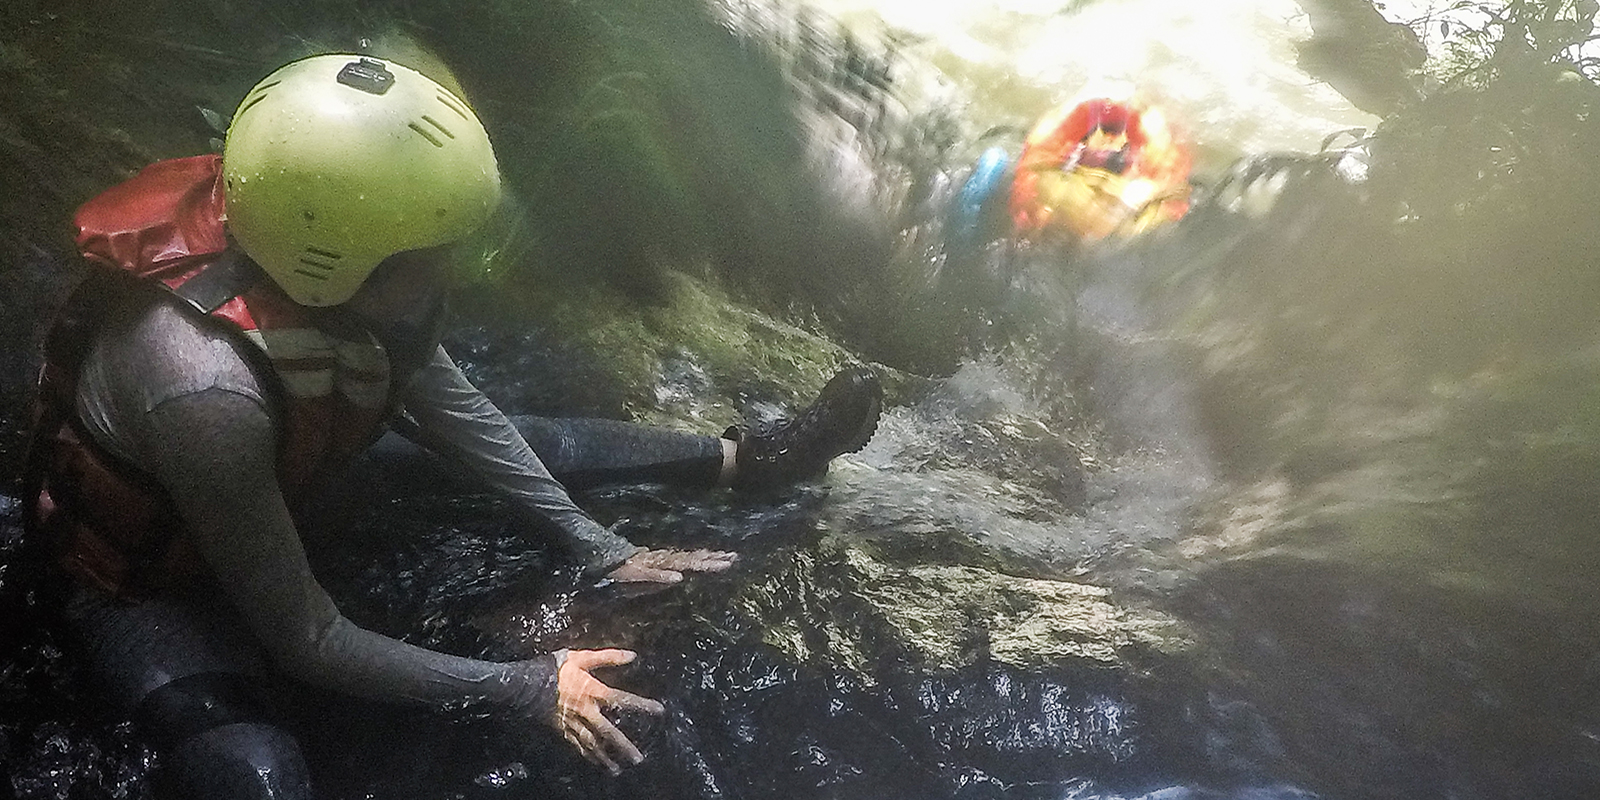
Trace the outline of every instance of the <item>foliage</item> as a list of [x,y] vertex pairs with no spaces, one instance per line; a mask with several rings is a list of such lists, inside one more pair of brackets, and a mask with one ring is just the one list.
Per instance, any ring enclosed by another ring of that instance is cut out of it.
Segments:
[[[1596,186],[1600,181],[1600,129],[1593,123],[1600,88],[1580,73],[1573,44],[1588,35],[1592,20],[1571,18],[1589,4],[1508,2],[1487,25],[1485,60],[1468,75],[1443,84],[1352,146],[1311,155],[1281,154],[1245,162],[1202,201],[1173,238],[1152,244],[1152,259],[1173,266],[1153,271],[1150,292],[1169,308],[1173,326],[1191,342],[1206,382],[1210,419],[1237,475],[1293,486],[1300,505],[1274,520],[1283,536],[1347,536],[1358,553],[1381,552],[1432,577],[1511,591],[1522,581],[1569,593],[1585,579],[1566,563],[1510,556],[1529,551],[1526,543],[1493,535],[1507,527],[1469,524],[1469,517],[1498,515],[1570,545],[1576,534],[1555,526],[1571,524],[1581,503],[1564,484],[1586,485],[1600,468],[1600,428],[1592,414],[1600,329],[1591,310],[1600,300]],[[1468,571],[1487,563],[1504,565],[1491,575]]]
[[1600,6],[1595,0],[1508,0],[1493,3],[1480,0],[1459,0],[1409,23],[1421,33],[1431,34],[1436,30],[1442,47],[1429,70],[1446,85],[1465,82],[1481,88],[1506,75],[1536,64],[1570,64],[1592,79],[1600,79],[1600,59],[1582,47],[1595,39],[1594,26]]

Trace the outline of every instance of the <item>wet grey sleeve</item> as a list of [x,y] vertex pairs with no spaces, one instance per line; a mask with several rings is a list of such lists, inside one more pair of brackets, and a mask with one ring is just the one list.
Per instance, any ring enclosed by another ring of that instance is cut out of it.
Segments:
[[462,374],[452,359],[441,346],[430,363],[417,372],[402,394],[404,407],[418,425],[424,445],[463,464],[496,489],[510,496],[519,506],[551,522],[563,534],[564,542],[591,574],[604,574],[641,549],[601,526],[575,505],[562,485],[554,479],[507,417]]
[[260,384],[236,348],[238,341],[215,328],[202,326],[177,307],[175,299],[156,303],[132,320],[104,327],[80,366],[76,412],[97,443],[125,461],[140,465],[149,459],[142,449],[140,431],[150,410],[173,398],[210,389],[228,391],[264,405]]
[[511,712],[521,717],[545,718],[555,706],[557,657],[550,655],[519,662],[496,663],[438,653],[363,629],[344,618],[312,573],[276,480],[274,430],[267,413],[256,400],[216,388],[167,400],[149,412],[140,428],[141,449],[151,457],[147,468],[167,487],[201,554],[279,668],[303,680],[352,694],[378,699],[414,701],[450,711]]

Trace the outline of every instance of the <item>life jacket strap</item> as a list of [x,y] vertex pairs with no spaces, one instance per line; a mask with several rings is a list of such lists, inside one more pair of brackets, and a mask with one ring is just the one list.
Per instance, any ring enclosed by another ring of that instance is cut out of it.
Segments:
[[256,263],[235,248],[230,247],[218,254],[215,260],[198,274],[189,279],[171,291],[203,314],[209,315],[234,298],[249,290],[264,277],[264,273]]

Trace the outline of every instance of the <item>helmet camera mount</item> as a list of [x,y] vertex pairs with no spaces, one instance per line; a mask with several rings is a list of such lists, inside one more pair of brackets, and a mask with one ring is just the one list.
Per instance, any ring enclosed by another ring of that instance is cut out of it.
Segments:
[[384,95],[394,83],[395,76],[383,62],[369,58],[362,58],[358,61],[350,62],[342,68],[335,79],[340,83],[376,95]]

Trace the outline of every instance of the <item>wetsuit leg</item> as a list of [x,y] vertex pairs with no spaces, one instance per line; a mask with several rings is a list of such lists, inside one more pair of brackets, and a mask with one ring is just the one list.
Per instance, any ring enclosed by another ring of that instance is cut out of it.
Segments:
[[234,723],[211,729],[183,740],[169,752],[174,766],[172,776],[182,797],[209,800],[216,798],[272,798],[276,800],[311,800],[309,774],[297,743],[290,734],[269,723]]
[[571,489],[607,484],[640,483],[662,483],[698,487],[715,486],[723,465],[723,444],[720,438],[614,420],[517,416],[510,418],[552,475]]
[[108,600],[81,588],[69,604],[65,620],[74,644],[84,657],[88,676],[120,713],[131,718],[162,752],[168,780],[178,796],[198,800],[217,798],[311,799],[308,768],[296,740],[272,721],[259,696],[266,672],[264,657],[241,620],[222,608],[156,598],[132,605]]

